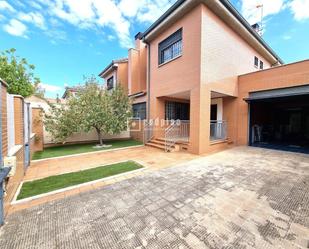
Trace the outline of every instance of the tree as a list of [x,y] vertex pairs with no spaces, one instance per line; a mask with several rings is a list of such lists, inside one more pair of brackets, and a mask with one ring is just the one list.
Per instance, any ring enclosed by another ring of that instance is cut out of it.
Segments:
[[39,84],[41,83],[39,78],[34,78],[34,85],[33,83],[34,90],[33,95],[41,98],[45,98],[45,89]]
[[0,77],[7,82],[8,86],[8,92],[12,94],[18,94],[27,97],[33,94],[35,90],[34,83],[39,81],[39,79],[34,77],[33,70],[35,69],[35,65],[29,64],[25,58],[20,58],[15,55],[16,50],[12,48],[12,49],[4,51],[0,53]]
[[77,95],[69,98],[67,103],[57,108],[54,106],[51,110],[50,114],[45,114],[45,124],[47,131],[51,133],[55,140],[64,142],[66,138],[76,132],[89,132],[94,129],[97,133],[100,146],[104,146],[102,136],[104,134],[117,134],[126,129],[127,129],[127,121],[131,116],[132,105],[125,91],[118,85],[113,91],[102,90],[95,78],[92,77],[86,80],[85,84],[77,94]]

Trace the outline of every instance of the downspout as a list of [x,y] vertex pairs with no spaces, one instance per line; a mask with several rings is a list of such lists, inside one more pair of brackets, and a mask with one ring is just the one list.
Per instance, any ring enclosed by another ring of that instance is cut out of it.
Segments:
[[148,64],[147,69],[147,81],[146,79],[147,83],[147,120],[149,123],[150,117],[150,61],[151,55],[150,48],[151,48],[149,43],[145,41],[145,39],[144,38],[144,42],[147,46],[148,53],[147,60]]

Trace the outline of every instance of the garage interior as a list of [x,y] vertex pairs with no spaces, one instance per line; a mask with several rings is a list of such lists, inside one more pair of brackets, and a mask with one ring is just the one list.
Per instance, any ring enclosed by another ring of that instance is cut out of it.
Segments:
[[309,94],[297,92],[290,95],[273,92],[270,94],[261,94],[253,96],[246,101],[249,103],[250,114],[249,125],[250,129],[249,138],[250,139],[249,144],[252,146],[283,150],[304,153],[309,153]]

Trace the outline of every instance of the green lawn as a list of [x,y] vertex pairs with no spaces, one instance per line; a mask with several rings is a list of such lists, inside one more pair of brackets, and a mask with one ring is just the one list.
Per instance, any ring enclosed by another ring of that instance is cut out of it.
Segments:
[[113,141],[107,142],[104,144],[111,145],[113,146],[105,148],[99,149],[93,148],[96,144],[97,143],[85,144],[79,144],[60,146],[48,148],[44,149],[44,151],[34,153],[32,160],[42,159],[56,157],[70,155],[89,152],[105,150],[119,148],[134,146],[143,144],[141,142],[134,140],[119,140],[117,141]]
[[76,185],[91,181],[97,180],[103,178],[115,175],[134,170],[138,169],[143,168],[140,164],[132,161],[125,162],[109,165],[99,167],[81,171],[59,175],[49,177],[41,179],[23,183],[21,190],[16,200],[18,200],[37,195],[45,193]]

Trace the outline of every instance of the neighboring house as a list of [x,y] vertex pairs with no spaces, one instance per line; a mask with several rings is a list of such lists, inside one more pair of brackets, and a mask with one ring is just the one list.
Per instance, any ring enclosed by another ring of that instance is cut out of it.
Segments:
[[65,90],[64,95],[63,93],[62,99],[67,99],[72,96],[75,97],[79,90],[80,92],[81,88],[80,86],[74,86],[72,87],[66,87]]
[[[275,146],[286,149],[309,149],[309,120],[308,111],[309,85],[309,62],[305,61],[289,65],[285,65],[278,55],[272,50],[256,31],[256,27],[252,27],[227,0],[204,1],[200,0],[178,0],[174,5],[143,33],[136,36],[137,44],[145,45],[146,60],[141,64],[128,66],[128,75],[135,71],[146,67],[145,73],[147,89],[147,113],[149,119],[171,120],[176,119],[182,120],[181,125],[168,122],[160,127],[147,123],[146,138],[146,144],[167,150],[182,148],[197,154],[207,153],[224,149],[230,144],[238,145]],[[129,90],[137,82],[128,80]],[[277,113],[276,119],[271,117]],[[130,51],[128,61],[130,65]]]
[[147,52],[146,45],[141,39],[141,33],[138,33],[135,38],[135,48],[129,49],[128,54],[128,58],[124,59],[117,60],[113,60],[99,75],[105,82],[105,86],[107,90],[111,90],[119,84],[127,91],[129,96],[133,102],[133,117],[143,120],[147,119],[146,118],[147,87],[146,83],[147,65]]
[[106,82],[105,87],[107,90],[111,90],[117,86],[118,84],[122,86],[127,92],[128,88],[128,73],[127,75],[128,69],[128,59],[127,58],[123,59],[113,60],[99,75],[99,77],[103,78]]

